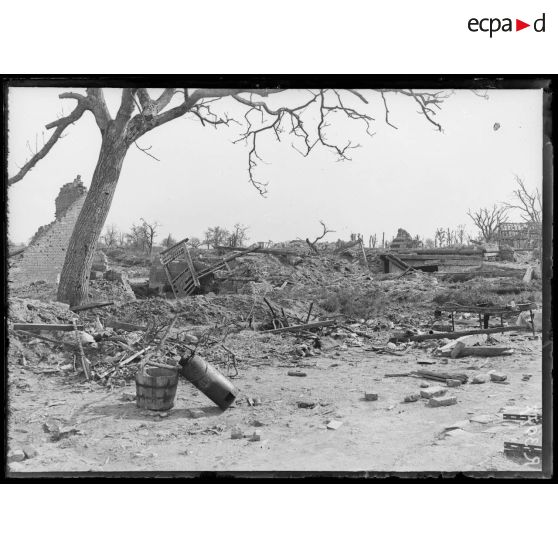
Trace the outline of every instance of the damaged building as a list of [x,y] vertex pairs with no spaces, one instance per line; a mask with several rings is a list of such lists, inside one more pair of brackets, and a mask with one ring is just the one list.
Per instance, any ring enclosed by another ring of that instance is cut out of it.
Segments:
[[55,201],[55,219],[50,223],[39,228],[34,235],[26,248],[10,256],[9,280],[12,284],[23,285],[40,280],[50,283],[56,283],[59,278],[64,262],[71,235],[87,194],[87,190],[78,174],[74,181],[63,185]]

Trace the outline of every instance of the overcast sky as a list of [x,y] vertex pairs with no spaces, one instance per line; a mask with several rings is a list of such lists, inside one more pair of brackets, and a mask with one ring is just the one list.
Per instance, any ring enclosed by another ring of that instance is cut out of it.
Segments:
[[[365,92],[370,102],[366,106],[348,94],[346,103],[374,117],[371,127],[375,134],[368,137],[359,123],[338,118],[327,130],[330,138],[362,144],[360,148],[351,151],[352,162],[338,162],[335,154],[321,147],[305,159],[291,147],[292,135],[279,145],[271,136],[261,142],[260,154],[265,161],[256,171],[258,178],[269,183],[267,197],[263,199],[248,181],[247,163],[248,149],[244,142],[234,143],[243,129],[238,125],[216,129],[204,127],[191,115],[162,126],[137,141],[160,159],[159,163],[132,146],[128,152],[107,222],[125,230],[142,217],[161,224],[159,241],[169,232],[176,238],[201,236],[209,226],[231,227],[238,222],[248,225],[250,241],[277,241],[316,236],[321,230],[320,219],[337,232],[329,237],[347,239],[351,232],[391,239],[401,226],[413,235],[432,238],[437,227],[454,227],[463,223],[473,232],[466,210],[509,200],[517,173],[531,190],[542,185],[542,92],[537,90],[488,91],[488,100],[461,89],[445,100],[438,117],[444,131],[440,133],[418,113],[413,99],[389,93],[390,120],[398,129],[386,125],[383,104],[378,92]],[[21,182],[9,187],[9,238],[15,242],[27,242],[39,226],[54,220],[54,200],[61,186],[79,174],[88,187],[100,147],[100,134],[91,115],[87,112]],[[41,143],[45,124],[71,111],[76,101],[57,99],[61,90],[53,88],[12,88],[9,92],[9,176],[13,175],[29,156],[29,148]],[[229,98],[216,105],[215,112],[238,115],[239,103]],[[288,91],[280,100],[290,104],[308,96],[305,91]],[[105,93],[113,115],[121,92],[114,89]]]

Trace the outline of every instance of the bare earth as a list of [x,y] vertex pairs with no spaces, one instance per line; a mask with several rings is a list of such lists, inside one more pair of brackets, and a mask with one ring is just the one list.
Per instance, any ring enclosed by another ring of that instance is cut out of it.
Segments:
[[[75,376],[73,372],[51,374],[33,366],[10,365],[9,384],[9,449],[31,445],[37,452],[36,457],[8,464],[12,473],[158,471],[540,471],[540,465],[521,459],[513,460],[503,455],[504,440],[540,444],[540,428],[502,420],[502,410],[513,412],[541,411],[541,342],[522,333],[511,336],[503,334],[496,337],[516,350],[511,357],[440,359],[433,365],[419,365],[416,361],[427,357],[425,350],[416,347],[401,356],[380,355],[356,346],[303,359],[296,365],[271,357],[267,365],[241,367],[233,382],[240,392],[235,404],[224,413],[188,382],[180,378],[175,407],[165,415],[136,408],[134,383],[129,381],[125,386],[107,388]],[[457,395],[458,405],[436,408],[425,407],[425,400],[403,404],[404,395],[418,392],[422,380],[415,377],[383,377],[388,373],[425,369],[474,373],[470,366],[485,371],[495,370],[509,375],[507,383],[466,384],[457,388],[448,388],[448,394]],[[55,419],[65,426],[75,428],[55,442],[45,428],[45,421]],[[231,439],[231,430],[238,425],[247,435],[260,430],[261,440]],[[315,401],[314,409],[298,408],[297,401]],[[364,401],[364,391],[378,393],[378,401]],[[336,431],[326,428],[327,423],[334,420],[343,423]],[[306,377],[287,376],[290,369],[307,372]],[[247,398],[261,398],[261,405],[250,406]],[[191,410],[203,410],[203,417],[192,418]],[[521,380],[524,374],[533,374],[528,381]],[[459,422],[459,428],[446,429]]]

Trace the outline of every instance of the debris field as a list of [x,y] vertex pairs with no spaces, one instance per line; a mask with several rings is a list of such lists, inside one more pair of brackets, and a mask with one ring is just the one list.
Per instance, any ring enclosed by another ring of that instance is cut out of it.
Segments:
[[[468,253],[404,248],[390,251],[364,248],[361,242],[309,245],[297,242],[247,248],[189,249],[185,240],[155,257],[149,265],[100,254],[91,273],[88,302],[75,309],[56,301],[56,284],[40,280],[9,286],[8,462],[11,473],[77,471],[540,471],[541,357],[541,265],[526,251],[506,262],[476,247]],[[149,385],[142,391],[138,378],[146,372]],[[202,370],[195,378],[192,361]]]

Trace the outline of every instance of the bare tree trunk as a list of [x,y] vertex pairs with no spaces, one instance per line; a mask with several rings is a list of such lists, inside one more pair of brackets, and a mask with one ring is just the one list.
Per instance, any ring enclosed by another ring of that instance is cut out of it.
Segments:
[[105,223],[112,201],[128,146],[122,137],[115,138],[109,133],[104,135],[97,164],[94,172],[89,190],[73,231],[61,275],[58,290],[57,300],[68,303],[72,306],[84,303],[88,297],[89,276],[96,245]]

